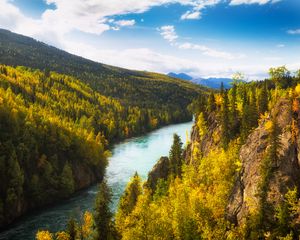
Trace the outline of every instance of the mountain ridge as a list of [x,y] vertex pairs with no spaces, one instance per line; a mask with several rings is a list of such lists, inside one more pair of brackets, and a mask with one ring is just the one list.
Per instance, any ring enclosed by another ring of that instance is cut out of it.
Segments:
[[167,74],[168,76],[184,80],[187,80],[192,82],[196,84],[211,88],[218,89],[220,88],[222,82],[224,86],[224,88],[228,89],[231,88],[233,80],[234,79],[229,78],[219,77],[220,78],[215,77],[205,78],[194,78],[191,76],[185,73],[177,73],[171,72]]

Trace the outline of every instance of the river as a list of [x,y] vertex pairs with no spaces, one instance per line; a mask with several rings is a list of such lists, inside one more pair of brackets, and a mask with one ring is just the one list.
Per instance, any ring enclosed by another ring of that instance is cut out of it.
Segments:
[[[113,198],[112,209],[115,210],[117,206],[119,198],[131,176],[137,171],[142,178],[146,179],[147,175],[160,156],[167,156],[169,152],[172,142],[173,134],[176,133],[181,137],[183,143],[186,143],[186,137],[192,126],[192,122],[176,124],[165,127],[159,129],[139,137],[129,139],[115,145],[112,150],[112,155],[109,159],[109,163],[107,168],[106,175],[109,186],[112,188]],[[56,205],[25,216],[18,221],[9,229],[0,233],[0,240],[31,240],[35,239],[35,233],[40,229],[47,229],[52,232],[55,232],[64,229],[66,223],[71,216],[77,218],[86,210],[92,211],[97,190],[96,185],[77,193],[71,198]]]

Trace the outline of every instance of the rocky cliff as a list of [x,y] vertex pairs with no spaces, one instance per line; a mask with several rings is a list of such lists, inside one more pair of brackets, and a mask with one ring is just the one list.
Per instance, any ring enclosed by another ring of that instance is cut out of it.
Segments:
[[[298,130],[300,125],[299,116],[299,111],[292,111],[292,105],[290,99],[280,99],[272,109],[271,112],[260,120],[257,128],[253,129],[242,146],[240,146],[239,155],[241,162],[241,169],[236,174],[231,194],[228,200],[228,205],[226,211],[226,216],[231,222],[239,225],[244,222],[253,211],[259,211],[260,203],[260,195],[263,170],[263,165],[270,146],[269,141],[269,132],[266,126],[271,119],[276,119],[278,133],[279,145],[277,155],[277,159],[272,161],[271,167],[271,174],[268,180],[266,196],[266,203],[273,208],[270,215],[264,216],[274,221],[274,207],[279,205],[283,200],[284,196],[288,190],[296,186],[299,190],[300,184],[300,140]],[[194,147],[199,148],[201,156],[205,156],[211,151],[220,146],[220,137],[221,127],[213,113],[207,118],[207,130],[205,136],[200,136],[197,124],[193,126],[191,134],[191,140],[184,152],[184,157],[187,164],[195,164],[193,157]],[[148,182],[151,182],[152,190],[157,179],[165,177],[166,171],[161,170],[166,168],[167,161],[161,158],[149,174]]]
[[275,118],[279,129],[279,140],[278,159],[272,162],[272,173],[269,180],[269,184],[267,190],[267,194],[266,203],[272,206],[278,206],[283,200],[283,196],[287,191],[295,186],[299,189],[300,183],[299,152],[300,142],[298,134],[295,136],[292,130],[293,120],[296,116],[297,129],[299,126],[298,112],[292,113],[290,100],[280,100],[274,107],[267,119],[262,120],[259,125],[248,137],[245,144],[240,148],[240,157],[242,164],[241,170],[237,177],[232,193],[229,200],[227,211],[229,219],[236,224],[242,223],[250,213],[258,209],[260,204],[259,194],[262,175],[262,165],[269,147],[268,138],[269,133],[266,129],[266,123],[271,117]]

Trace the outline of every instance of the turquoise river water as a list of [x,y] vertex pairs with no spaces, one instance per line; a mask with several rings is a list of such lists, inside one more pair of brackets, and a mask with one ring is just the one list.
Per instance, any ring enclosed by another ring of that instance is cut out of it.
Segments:
[[[112,155],[109,159],[109,164],[107,168],[106,175],[109,186],[112,188],[113,198],[112,209],[115,210],[119,199],[128,181],[135,171],[145,180],[147,175],[160,156],[167,156],[172,143],[173,134],[176,133],[181,137],[183,143],[185,143],[187,134],[191,131],[192,122],[187,123],[176,124],[161,128],[145,135],[127,140],[115,145],[112,150]],[[0,233],[0,240],[31,240],[35,239],[35,233],[40,229],[47,229],[54,232],[64,229],[67,221],[71,217],[79,218],[82,213],[87,210],[92,211],[98,186],[94,185],[74,195],[73,197],[54,206],[45,208],[22,218],[18,221],[9,229]]]

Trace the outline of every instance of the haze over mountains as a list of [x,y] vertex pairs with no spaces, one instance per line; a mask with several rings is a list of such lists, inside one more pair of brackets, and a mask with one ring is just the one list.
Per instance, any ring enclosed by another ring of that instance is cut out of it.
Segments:
[[222,81],[223,83],[225,88],[229,88],[233,85],[231,84],[233,80],[230,78],[212,78],[214,77],[208,78],[194,78],[187,74],[183,73],[177,73],[171,72],[167,74],[169,75],[168,76],[180,79],[187,80],[192,82],[206,87],[213,88],[217,89],[220,88]]

